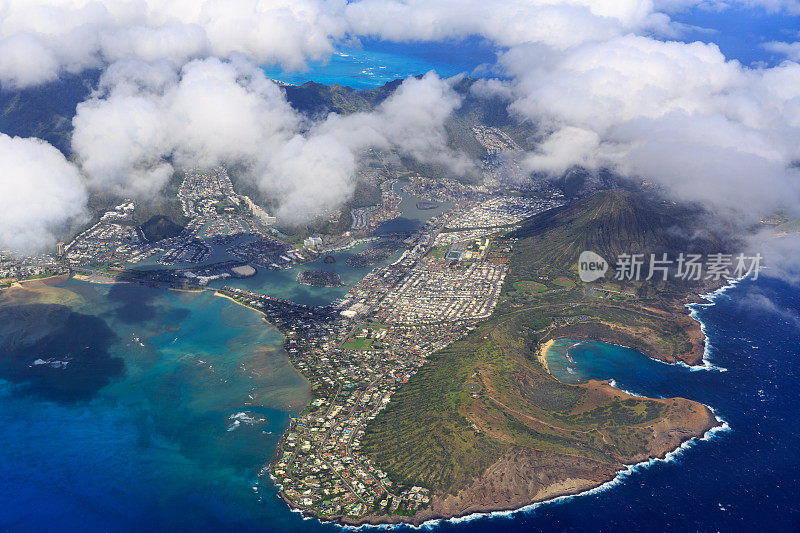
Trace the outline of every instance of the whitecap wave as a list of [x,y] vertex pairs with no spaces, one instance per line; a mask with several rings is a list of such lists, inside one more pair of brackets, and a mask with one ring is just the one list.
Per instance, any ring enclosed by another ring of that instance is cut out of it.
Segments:
[[251,426],[258,424],[262,424],[267,421],[265,417],[248,411],[242,411],[231,415],[227,418],[231,422],[226,430],[227,432],[233,431],[243,424]]
[[637,397],[641,398],[650,399],[654,398],[659,399],[665,399],[661,396],[646,396],[621,387],[618,384],[615,379],[611,378],[613,379],[608,380],[608,384],[626,394]]
[[720,372],[727,372],[726,368],[715,365],[710,360],[710,356],[712,345],[707,333],[707,327],[698,314],[698,309],[714,306],[717,298],[725,293],[732,288],[737,286],[745,277],[727,279],[727,284],[711,292],[699,296],[709,303],[695,303],[685,304],[690,311],[689,316],[699,324],[702,333],[704,337],[704,350],[701,364],[695,365],[689,365],[683,362],[676,363],[692,371],[705,370],[712,370]]

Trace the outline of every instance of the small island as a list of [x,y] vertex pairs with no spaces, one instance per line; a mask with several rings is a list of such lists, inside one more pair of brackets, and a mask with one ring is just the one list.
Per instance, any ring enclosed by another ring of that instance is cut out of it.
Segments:
[[331,255],[328,255],[324,257],[323,262],[326,264],[332,264],[336,263],[336,261],[335,257]]
[[304,270],[299,273],[297,277],[298,283],[317,287],[337,287],[343,285],[339,274],[331,272],[316,270]]
[[430,210],[439,207],[439,204],[435,203],[436,202],[424,201],[420,201],[416,203],[416,208],[419,210]]

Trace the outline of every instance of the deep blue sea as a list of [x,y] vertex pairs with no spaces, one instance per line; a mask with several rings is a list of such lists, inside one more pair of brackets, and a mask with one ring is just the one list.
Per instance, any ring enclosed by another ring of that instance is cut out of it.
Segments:
[[[209,293],[190,294],[132,286],[102,286],[71,280],[57,284],[29,285],[25,293],[0,294],[0,478],[0,531],[332,531],[339,530],[289,512],[268,480],[257,478],[289,419],[309,398],[308,383],[289,365],[278,334],[255,313]],[[554,349],[550,368],[565,380],[612,379],[618,387],[644,396],[683,396],[712,406],[731,428],[689,447],[672,460],[638,467],[606,489],[516,513],[430,526],[439,532],[668,530],[673,531],[795,531],[800,530],[800,423],[799,419],[800,289],[775,279],[742,282],[697,311],[711,341],[709,360],[721,370],[697,370],[657,363],[630,349],[596,342],[570,343],[569,353],[574,362],[566,366]],[[435,68],[443,77],[463,72],[478,76],[496,53],[478,39],[454,43],[396,45],[366,40],[358,49],[344,49],[325,64],[315,64],[304,74],[267,70],[270,76],[295,84],[310,80],[367,88]],[[678,20],[717,31],[688,30],[685,39],[715,40],[726,54],[747,64],[780,61],[758,47],[765,40],[786,40],[798,26],[796,17],[764,15],[748,20],[744,15],[716,18],[699,9]],[[339,296],[341,289],[317,293],[294,284],[294,273],[260,274],[240,286],[318,304]],[[361,275],[336,262],[346,281]]]
[[[308,385],[290,366],[280,346],[280,336],[254,312],[208,293],[191,294],[131,286],[102,286],[71,280],[48,286],[29,285],[25,292],[6,293],[0,301],[0,334],[5,345],[23,343],[27,348],[0,354],[0,531],[129,531],[145,529],[180,531],[333,531],[338,528],[304,519],[288,510],[269,481],[256,477],[289,419],[308,399]],[[689,447],[672,460],[638,468],[607,489],[505,516],[486,517],[432,526],[438,531],[586,531],[632,529],[665,530],[742,530],[757,526],[768,531],[796,531],[800,525],[800,453],[796,444],[800,429],[797,413],[800,291],[777,280],[764,279],[740,283],[697,312],[711,340],[710,362],[726,370],[697,370],[654,362],[634,350],[596,342],[570,343],[570,373],[556,348],[549,355],[551,370],[564,379],[613,379],[618,387],[641,395],[682,396],[711,405],[731,428]],[[781,312],[747,304],[767,297]],[[236,413],[245,413],[256,422],[236,424]]]
[[[296,85],[311,81],[326,84],[338,84],[358,89],[375,88],[395,79],[422,74],[434,69],[441,77],[450,77],[459,74],[475,77],[502,77],[502,73],[493,67],[497,54],[504,50],[477,36],[437,42],[412,42],[396,43],[370,38],[362,39],[358,46],[342,46],[329,60],[310,63],[304,71],[284,71],[278,66],[264,67],[266,74],[273,79]],[[677,28],[675,35],[660,38],[687,41],[714,42],[728,59],[734,59],[749,67],[773,66],[787,59],[781,55],[764,49],[763,44],[770,41],[795,42],[800,31],[800,16],[780,11],[769,12],[763,9],[732,3],[724,9],[711,9],[705,4],[670,15]]]
[[[684,12],[671,15],[674,22],[685,25],[679,39],[687,42],[696,40],[716,43],[727,58],[737,60],[745,65],[756,67],[763,66],[773,66],[785,60],[784,56],[765,50],[763,45],[769,41],[792,42],[797,41],[800,30],[800,16],[777,10],[769,11],[754,7],[748,7],[745,2],[740,3],[730,2],[726,9],[709,9],[707,5],[700,5]],[[777,6],[780,2],[773,2]]]

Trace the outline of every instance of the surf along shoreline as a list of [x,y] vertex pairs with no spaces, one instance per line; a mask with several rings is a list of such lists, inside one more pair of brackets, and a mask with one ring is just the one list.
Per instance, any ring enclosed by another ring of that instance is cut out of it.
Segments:
[[[332,519],[322,518],[301,508],[293,506],[281,493],[279,484],[273,479],[277,494],[292,510],[321,523],[336,523],[348,529],[367,529],[384,528],[400,524],[405,524],[417,528],[434,526],[443,522],[458,523],[479,519],[483,517],[510,517],[516,514],[532,511],[542,505],[564,501],[583,495],[595,494],[601,491],[610,489],[624,481],[635,472],[640,472],[660,462],[671,462],[681,453],[697,443],[710,440],[719,434],[729,429],[726,422],[721,417],[716,416],[717,425],[710,428],[701,436],[687,438],[675,449],[631,465],[627,465],[605,480],[590,486],[554,487],[549,492],[534,500],[523,503],[506,502],[477,511],[454,515],[426,513],[424,509],[415,516],[366,517],[360,520],[352,520],[342,517]],[[215,295],[263,314],[260,310],[209,288]],[[554,344],[555,339],[543,344],[539,352],[540,362],[546,355],[548,348]],[[273,463],[274,458],[268,462]]]
[[[402,524],[418,527],[437,524],[443,520],[455,523],[487,516],[508,516],[533,509],[538,506],[608,489],[623,481],[632,474],[659,462],[667,462],[696,442],[709,440],[718,433],[729,429],[726,422],[714,413],[715,422],[710,425],[701,436],[687,436],[676,448],[662,452],[635,464],[627,465],[603,480],[597,481],[578,479],[571,486],[567,483],[556,484],[547,487],[529,501],[508,501],[483,507],[477,512],[465,512],[456,514],[436,513],[429,508],[420,511],[412,516],[369,516],[359,519],[350,519],[341,516],[321,518],[309,510],[296,506],[282,494],[279,484],[274,480],[278,495],[294,511],[324,523],[336,523],[350,528],[381,527]],[[696,307],[708,307],[714,304],[714,297],[734,285],[736,281],[732,281],[714,291],[698,296],[707,302],[693,301],[686,306],[698,327],[702,332],[705,348],[701,365],[687,365],[683,362],[669,363],[642,352],[652,359],[669,364],[681,364],[692,369],[709,369],[707,360],[709,340],[702,322],[696,315]],[[556,338],[550,338],[540,345],[537,358],[546,372],[550,373],[547,361],[547,352],[560,338],[568,338],[560,336]],[[212,288],[204,288],[197,292],[209,290],[215,295],[256,311],[262,314],[264,321],[272,325],[263,311],[235,299]],[[274,462],[280,446],[276,446],[266,469]],[[604,339],[599,339],[586,335],[584,338],[609,342]],[[571,335],[569,338],[578,340],[580,336]],[[111,284],[120,280],[108,279]],[[282,333],[284,343],[287,337]],[[713,413],[713,408],[706,406]],[[302,374],[301,370],[295,369]]]
[[[428,507],[411,516],[369,516],[359,519],[350,519],[345,516],[321,517],[314,512],[296,505],[283,495],[280,484],[270,475],[278,497],[285,502],[292,511],[322,523],[335,523],[347,529],[371,529],[393,527],[399,525],[406,525],[417,529],[437,525],[443,522],[458,523],[478,519],[482,517],[511,516],[517,513],[531,511],[539,506],[567,500],[579,496],[593,494],[612,488],[634,473],[642,471],[656,464],[674,461],[682,453],[697,443],[711,440],[715,436],[730,429],[726,421],[715,413],[713,407],[705,406],[711,414],[702,434],[693,436],[688,435],[680,441],[677,447],[660,452],[637,463],[626,465],[600,480],[574,479],[572,484],[566,483],[559,483],[549,486],[533,499],[517,502],[510,501],[488,506],[479,510],[451,514],[434,512]],[[559,339],[549,339],[540,346],[537,358],[549,374],[546,357],[548,351]],[[214,290],[214,295],[261,313],[264,320],[274,327],[261,310]],[[261,472],[269,472],[271,466],[278,458],[279,444]],[[665,364],[681,364],[687,366],[683,363],[668,363],[649,357]],[[291,428],[287,429],[281,440],[285,438]],[[612,386],[610,380],[604,382]]]
[[[729,429],[726,422],[715,414],[716,423],[710,425],[701,436],[688,436],[675,448],[631,465],[627,465],[601,481],[578,480],[571,485],[562,483],[546,487],[533,500],[519,501],[508,501],[484,507],[477,511],[454,514],[436,513],[429,508],[420,511],[412,516],[369,516],[359,519],[349,519],[343,516],[322,518],[309,510],[296,506],[282,494],[278,483],[273,481],[279,497],[294,511],[323,523],[337,523],[348,528],[381,527],[403,524],[415,527],[434,525],[444,521],[455,523],[487,516],[510,516],[516,513],[531,510],[538,506],[608,489],[623,481],[634,472],[640,471],[658,462],[668,462],[683,450],[687,449],[696,441],[706,441],[718,433]],[[706,348],[704,355],[708,355],[709,340],[700,320],[695,313],[695,306],[708,307],[714,305],[714,297],[736,284],[732,282],[713,291],[699,296],[706,302],[693,302],[687,305],[698,326],[702,331]],[[548,339],[540,345],[537,358],[546,372],[550,373],[547,361],[547,352],[561,337]],[[235,299],[212,288],[206,288],[196,292],[210,290],[215,295],[261,313],[264,321],[273,326],[262,311]],[[704,356],[703,361],[704,365],[687,365],[682,362],[664,364],[681,364],[694,370],[708,368],[709,363]],[[267,469],[276,459],[280,446],[276,446],[267,465]],[[647,356],[661,362],[658,358]],[[111,279],[111,283],[120,281]],[[286,336],[282,334],[285,343]],[[569,336],[576,340],[576,336]]]

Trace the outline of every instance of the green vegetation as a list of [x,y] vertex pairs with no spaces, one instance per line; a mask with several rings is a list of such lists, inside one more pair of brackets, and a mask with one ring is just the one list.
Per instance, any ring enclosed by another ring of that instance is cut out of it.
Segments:
[[302,239],[306,236],[318,233],[329,234],[334,235],[341,234],[350,229],[352,224],[351,211],[353,209],[379,204],[381,201],[381,193],[379,187],[372,185],[361,180],[357,180],[353,194],[347,202],[342,206],[340,215],[334,219],[326,217],[311,223],[304,227],[295,227],[281,228],[281,230],[298,236],[298,242],[302,242]]
[[346,340],[343,344],[343,348],[354,350],[367,350],[371,348],[374,341],[374,339],[368,338],[351,338]]
[[[728,239],[703,231],[703,213],[685,207],[661,202],[626,191],[603,191],[583,200],[532,217],[509,235],[518,239],[511,254],[510,269],[504,289],[506,299],[499,304],[497,313],[516,312],[529,308],[538,316],[534,327],[541,340],[561,336],[590,337],[628,345],[653,356],[672,361],[693,353],[696,358],[701,352],[696,324],[686,314],[683,299],[689,291],[701,292],[706,288],[699,282],[685,282],[670,275],[667,281],[613,281],[613,267],[618,255],[624,253],[658,254],[667,253],[669,257],[677,257],[678,253],[706,253],[729,250],[735,245]],[[577,277],[577,258],[583,250],[595,251],[612,263],[606,279],[584,285]],[[548,284],[561,290],[543,293],[520,290],[524,283],[534,283],[542,279],[553,279]],[[686,235],[704,235],[690,240]],[[641,271],[647,273],[647,263]]]
[[[680,284],[618,282],[597,284],[598,291],[578,281],[575,261],[582,250],[593,250],[610,259],[618,253],[649,253],[657,250],[694,249],[725,245],[714,238],[689,242],[675,235],[698,221],[696,215],[680,208],[643,199],[624,192],[606,192],[529,219],[510,236],[517,238],[510,255],[510,269],[502,297],[493,317],[459,341],[430,357],[430,361],[393,395],[391,403],[366,427],[363,450],[400,483],[425,485],[439,494],[458,493],[512,446],[598,461],[614,468],[652,453],[654,422],[668,425],[694,408],[687,401],[673,403],[629,396],[599,382],[567,386],[546,373],[537,359],[542,341],[559,337],[588,337],[618,342],[664,358],[677,358],[697,348],[688,332],[698,327],[685,313],[681,300],[688,287]],[[492,250],[507,251],[511,241],[499,237],[492,242]]]
[[516,290],[534,294],[544,292],[549,289],[547,286],[541,283],[533,281],[519,281],[514,283],[514,287]]
[[494,317],[465,338],[438,353],[394,395],[387,407],[368,425],[364,439],[364,451],[400,483],[424,485],[439,493],[456,493],[498,459],[508,446],[522,446],[538,450],[579,456],[613,465],[645,452],[650,430],[641,426],[668,412],[656,401],[644,399],[622,399],[614,390],[562,384],[546,373],[532,356],[538,348],[535,339],[518,337],[529,325],[523,316]]
[[495,461],[505,448],[504,444],[477,433],[459,412],[460,405],[469,396],[462,386],[469,376],[470,366],[467,358],[447,350],[438,354],[394,394],[391,402],[368,427],[363,443],[365,452],[384,468],[391,478],[406,485],[420,485],[445,492],[454,492]]
[[429,252],[429,255],[433,257],[440,258],[440,259],[444,258],[450,249],[450,246],[440,246],[436,247],[432,247]]
[[140,226],[145,238],[153,242],[166,238],[179,236],[183,229],[183,226],[177,224],[165,216],[161,215],[157,215],[152,217]]
[[573,288],[575,285],[575,283],[565,276],[561,276],[552,281],[552,284],[560,287],[569,288]]
[[661,414],[663,408],[660,404],[633,399],[611,403],[576,415],[560,416],[559,418],[573,425],[578,425],[586,427],[596,427],[610,422],[615,425],[621,426],[641,424],[656,418]]

